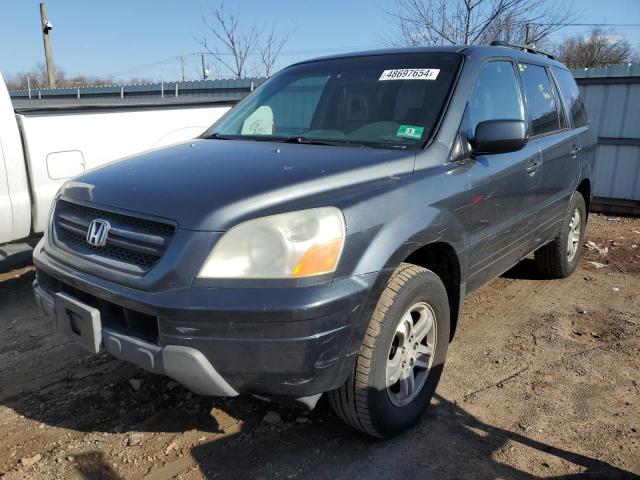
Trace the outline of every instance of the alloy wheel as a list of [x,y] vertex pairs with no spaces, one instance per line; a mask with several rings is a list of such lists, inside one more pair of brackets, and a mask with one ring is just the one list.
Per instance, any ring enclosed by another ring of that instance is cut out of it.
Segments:
[[431,367],[436,345],[436,319],[434,311],[425,301],[415,304],[408,309],[402,317],[396,329],[389,352],[386,369],[386,381],[388,397],[392,404],[399,407],[407,405],[420,393],[426,382]]
[[576,208],[573,213],[570,223],[569,227],[569,231],[567,243],[567,258],[570,263],[575,256],[578,251],[581,233],[581,219],[580,210]]

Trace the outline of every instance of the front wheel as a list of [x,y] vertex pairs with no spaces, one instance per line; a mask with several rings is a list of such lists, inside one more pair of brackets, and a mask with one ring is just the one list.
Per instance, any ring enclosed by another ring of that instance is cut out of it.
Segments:
[[343,386],[329,393],[330,403],[339,417],[348,424],[370,435],[383,438],[396,434],[416,422],[428,405],[440,378],[447,353],[450,326],[448,297],[443,283],[436,274],[424,268],[410,264],[401,264],[392,276],[381,296],[371,319],[357,358],[354,370]]
[[582,253],[587,217],[586,205],[582,193],[575,191],[571,198],[569,208],[558,235],[552,242],[542,247],[535,252],[535,259],[539,270],[547,276],[554,278],[566,278],[575,271]]

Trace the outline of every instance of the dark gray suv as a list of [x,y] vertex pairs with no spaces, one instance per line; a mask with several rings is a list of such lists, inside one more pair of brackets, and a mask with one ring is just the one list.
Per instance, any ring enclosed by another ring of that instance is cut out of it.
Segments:
[[37,271],[36,296],[43,309],[54,317],[58,330],[95,353],[104,350],[153,372],[168,375],[200,394],[222,396],[248,395],[312,408],[325,391],[338,415],[351,425],[373,436],[391,436],[417,420],[435,392],[464,298],[533,252],[542,272],[556,278],[572,274],[580,257],[592,188],[595,143],[575,81],[565,67],[548,55],[522,48],[503,46],[467,46],[388,50],[350,54],[299,63],[280,71],[197,139],[123,160],[84,174],[62,186],[52,210],[48,231],[33,253]]

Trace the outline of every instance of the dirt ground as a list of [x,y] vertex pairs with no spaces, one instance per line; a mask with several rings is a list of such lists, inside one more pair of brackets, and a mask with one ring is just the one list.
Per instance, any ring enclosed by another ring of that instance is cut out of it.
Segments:
[[[91,356],[59,337],[36,307],[30,290],[34,272],[28,267],[0,275],[0,479],[109,478],[271,478],[370,479],[413,478],[638,478],[640,469],[640,220],[592,215],[586,237],[596,245],[587,250],[577,272],[566,280],[544,280],[528,259],[468,299],[435,400],[416,427],[389,441],[375,441],[344,426],[332,413],[325,399],[309,415],[249,398],[226,400],[196,396],[166,378],[155,376],[105,355]],[[607,246],[606,255],[595,249]],[[588,261],[606,265],[599,269]]]

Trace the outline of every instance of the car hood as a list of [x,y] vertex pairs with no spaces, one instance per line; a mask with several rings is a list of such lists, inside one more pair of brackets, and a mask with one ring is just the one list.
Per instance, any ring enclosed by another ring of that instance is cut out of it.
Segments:
[[259,141],[200,139],[130,157],[88,172],[67,183],[61,192],[65,197],[123,210],[161,217],[177,222],[180,229],[223,231],[248,218],[323,205],[338,205],[340,198],[357,188],[373,183],[395,181],[401,176],[412,172],[415,157],[413,152],[367,148],[278,143]]

